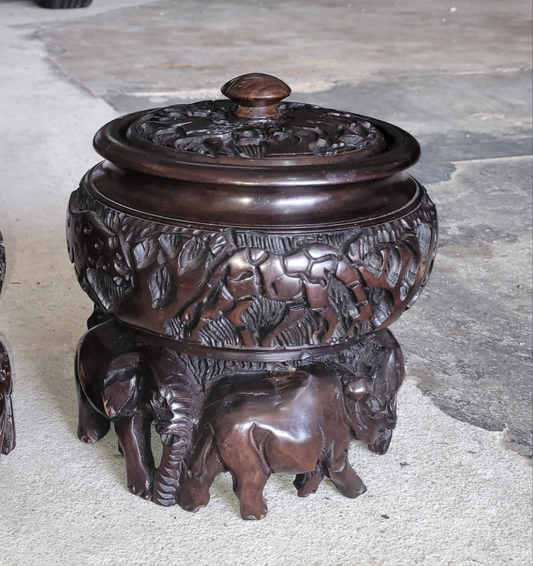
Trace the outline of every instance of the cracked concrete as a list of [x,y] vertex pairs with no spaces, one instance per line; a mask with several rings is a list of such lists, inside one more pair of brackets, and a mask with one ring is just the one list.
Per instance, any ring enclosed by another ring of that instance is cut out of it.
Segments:
[[[13,359],[18,446],[10,456],[0,458],[0,506],[4,527],[0,555],[7,565],[22,565],[269,564],[353,564],[414,566],[531,565],[531,6],[529,2],[388,0],[378,3],[346,1],[205,1],[95,0],[90,9],[57,11],[39,9],[31,0],[0,0],[0,89],[4,102],[0,143],[2,205],[0,222],[8,255],[8,278],[0,303],[0,331]],[[407,358],[408,376],[399,401],[400,420],[389,454],[381,458],[356,445],[349,455],[370,491],[355,502],[343,498],[326,483],[312,499],[296,499],[288,476],[274,476],[267,485],[268,518],[255,525],[240,521],[227,474],[217,481],[209,507],[193,516],[178,508],[164,509],[135,498],[125,490],[124,466],[112,434],[94,446],[83,446],[76,438],[76,403],[72,372],[73,353],[91,306],[78,287],[64,247],[64,212],[69,194],[85,171],[99,159],[90,148],[95,129],[120,113],[212,95],[229,78],[252,70],[274,73],[295,87],[292,99],[358,112],[393,122],[418,136],[424,157],[411,171],[427,187],[440,212],[441,243],[433,278],[418,303],[392,327]]]

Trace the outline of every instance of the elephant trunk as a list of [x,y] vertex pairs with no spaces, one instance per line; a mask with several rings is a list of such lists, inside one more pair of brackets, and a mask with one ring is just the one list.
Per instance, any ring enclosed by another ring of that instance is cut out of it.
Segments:
[[179,438],[170,445],[163,444],[163,453],[160,465],[156,472],[154,481],[153,500],[156,503],[163,506],[171,506],[178,503],[178,495],[180,482],[180,478],[185,458],[188,453],[190,443],[183,438]]
[[192,447],[192,439],[194,427],[197,421],[201,405],[198,399],[192,396],[190,389],[173,386],[167,389],[165,396],[166,403],[172,416],[163,428],[159,430],[163,444],[163,452],[160,465],[155,474],[153,493],[153,501],[159,505],[170,506],[177,504],[180,484],[180,478],[186,459]]

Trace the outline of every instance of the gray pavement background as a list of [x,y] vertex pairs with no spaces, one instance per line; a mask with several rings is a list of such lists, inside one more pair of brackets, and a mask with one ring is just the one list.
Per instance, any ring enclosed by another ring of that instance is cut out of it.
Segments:
[[[8,279],[0,303],[0,331],[13,359],[18,447],[9,457],[0,457],[0,514],[3,525],[0,564],[48,565],[251,564],[426,565],[531,565],[531,3],[519,0],[502,3],[490,0],[348,2],[332,1],[189,1],[95,0],[88,10],[43,11],[29,0],[0,0],[0,91],[3,101],[0,143],[0,222],[8,255]],[[217,97],[218,88],[229,78],[250,70],[274,73],[294,87],[292,98],[379,117],[409,130],[422,142],[423,159],[412,169],[440,208],[441,243],[434,274],[420,301],[393,326],[407,359],[408,377],[400,398],[400,422],[389,453],[382,459],[355,445],[350,456],[370,492],[350,502],[325,483],[313,498],[298,500],[287,476],[273,477],[267,486],[270,515],[257,525],[239,520],[228,476],[217,481],[209,508],[193,516],[178,508],[162,509],[127,494],[123,466],[112,434],[93,447],[77,442],[72,358],[91,304],[78,287],[66,253],[63,234],[64,212],[69,194],[85,171],[99,160],[90,147],[95,129],[120,113],[187,100]]]

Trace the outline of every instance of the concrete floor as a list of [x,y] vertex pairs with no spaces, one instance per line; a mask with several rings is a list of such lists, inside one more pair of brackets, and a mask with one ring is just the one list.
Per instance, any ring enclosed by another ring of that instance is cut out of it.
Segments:
[[[522,0],[336,1],[203,1],[95,0],[88,9],[56,11],[40,9],[31,0],[0,0],[0,90],[3,102],[0,160],[1,227],[8,256],[8,278],[0,303],[0,330],[13,360],[18,447],[10,456],[0,458],[0,510],[3,525],[0,565],[84,565],[219,564],[412,566],[531,565],[531,3]],[[72,358],[91,304],[77,285],[64,245],[64,212],[69,194],[85,171],[99,159],[90,148],[96,128],[121,113],[181,101],[218,97],[218,88],[230,77],[253,70],[275,74],[294,87],[292,99],[358,112],[390,121],[412,132],[421,142],[424,157],[411,171],[427,187],[440,212],[441,243],[433,278],[417,305],[392,327],[407,358],[408,378],[399,398],[400,422],[389,453],[381,458],[356,445],[350,455],[370,491],[355,502],[345,499],[326,483],[313,498],[298,500],[287,476],[272,477],[266,490],[270,513],[262,523],[241,522],[228,477],[219,477],[208,508],[193,516],[177,508],[164,509],[131,496],[125,488],[124,466],[112,434],[93,447],[80,444],[76,437],[76,403],[72,372]]]

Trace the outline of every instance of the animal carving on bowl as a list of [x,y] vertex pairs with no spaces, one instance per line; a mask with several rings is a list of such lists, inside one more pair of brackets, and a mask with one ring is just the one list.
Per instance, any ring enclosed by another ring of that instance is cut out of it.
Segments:
[[[67,216],[67,247],[80,284],[96,306],[77,355],[81,440],[96,441],[114,424],[125,459],[130,491],[159,504],[195,509],[206,504],[213,476],[227,469],[233,474],[244,517],[261,517],[267,511],[260,493],[269,474],[290,471],[302,496],[315,491],[325,475],[350,498],[362,492],[364,486],[346,460],[349,438],[357,438],[379,454],[387,451],[395,421],[395,398],[404,373],[401,350],[387,328],[415,303],[429,279],[437,248],[437,215],[426,189],[404,171],[420,157],[420,146],[410,134],[379,119],[285,100],[291,89],[276,77],[255,73],[230,80],[221,90],[230,100],[202,101],[135,113],[115,119],[97,132],[93,144],[104,160],[89,170],[71,196]],[[149,443],[152,422],[163,443],[162,460],[156,468]],[[302,444],[290,445],[288,421],[277,421],[287,413],[297,425]],[[302,412],[295,408],[300,397],[315,409]],[[240,451],[249,455],[248,468],[235,455]]]
[[195,511],[208,504],[210,487],[217,474],[228,471],[232,474],[235,492],[239,500],[243,519],[262,519],[268,513],[262,490],[271,473],[296,474],[295,484],[299,496],[304,497],[316,491],[324,476],[329,477],[340,493],[354,499],[367,489],[348,461],[348,449],[352,436],[365,443],[374,451],[383,454],[387,451],[396,421],[396,396],[404,376],[402,353],[389,332],[383,331],[380,337],[389,345],[388,356],[373,375],[355,375],[344,366],[335,363],[303,365],[292,371],[272,372],[262,375],[232,375],[220,380],[211,390],[206,399],[195,442],[197,449],[193,455],[190,469],[186,469],[181,482],[180,505],[188,511]]
[[212,231],[201,231],[138,219],[113,211],[97,202],[81,187],[71,197],[68,221],[68,248],[81,285],[101,309],[123,321],[173,339],[215,347],[270,348],[328,345],[345,342],[389,326],[418,298],[430,274],[436,250],[436,220],[433,203],[424,196],[417,210],[401,219],[363,229],[359,228],[295,235],[264,233],[258,230],[231,229]]

